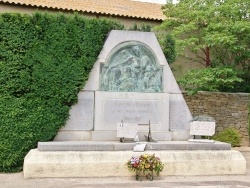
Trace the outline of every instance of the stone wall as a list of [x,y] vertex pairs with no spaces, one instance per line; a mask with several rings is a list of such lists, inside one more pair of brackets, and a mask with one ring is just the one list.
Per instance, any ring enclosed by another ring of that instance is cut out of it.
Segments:
[[249,125],[248,113],[249,113],[250,94],[244,93],[231,93],[209,92],[200,92],[193,96],[188,96],[187,93],[183,93],[183,95],[191,112],[194,117],[200,115],[205,115],[213,117],[216,121],[216,132],[221,131],[229,127],[233,127],[239,131],[241,135],[242,139],[242,146],[249,146],[249,133],[248,129]]

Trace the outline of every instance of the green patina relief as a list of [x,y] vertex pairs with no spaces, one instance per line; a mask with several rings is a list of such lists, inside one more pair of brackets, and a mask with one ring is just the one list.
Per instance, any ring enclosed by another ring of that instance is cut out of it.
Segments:
[[112,50],[105,64],[101,66],[100,85],[100,90],[105,91],[133,92],[163,92],[162,81],[162,69],[158,63],[154,54],[149,48],[142,44],[137,42],[127,42],[121,44]]

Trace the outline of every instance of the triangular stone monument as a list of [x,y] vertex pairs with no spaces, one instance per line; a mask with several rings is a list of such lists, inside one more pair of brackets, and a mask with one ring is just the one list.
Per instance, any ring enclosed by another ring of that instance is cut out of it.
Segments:
[[138,124],[138,135],[140,140],[144,140],[149,128],[147,124],[150,122],[152,137],[159,141],[186,140],[190,139],[189,128],[189,122],[192,117],[176,81],[154,33],[150,32],[124,31],[112,30],[109,35],[97,60],[94,65],[89,78],[84,88],[78,95],[78,103],[71,108],[70,113],[70,118],[64,127],[60,130],[55,138],[58,141],[78,141],[82,140],[91,141],[112,141],[119,140],[116,135],[117,127],[117,123],[121,122],[128,123]]
[[[70,118],[65,126],[58,133],[53,142],[38,142],[38,149],[32,149],[25,157],[23,170],[25,178],[66,177],[123,177],[132,175],[124,165],[132,156],[144,151],[159,156],[164,164],[168,168],[161,173],[162,176],[177,175],[208,175],[241,174],[246,173],[246,161],[240,152],[232,150],[230,144],[218,142],[210,143],[195,143],[181,140],[190,139],[189,122],[193,119],[160,47],[154,33],[129,31],[111,31],[100,54],[98,59],[94,66],[89,79],[83,90],[79,94],[78,103],[71,108]],[[125,125],[130,128],[121,133],[130,132],[129,136],[133,137],[136,129],[136,138],[139,142],[119,143],[118,130],[124,130]],[[146,142],[148,137],[153,141]]]

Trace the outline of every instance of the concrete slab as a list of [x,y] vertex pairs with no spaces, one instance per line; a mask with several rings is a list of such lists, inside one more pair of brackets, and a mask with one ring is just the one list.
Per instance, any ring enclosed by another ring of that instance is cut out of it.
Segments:
[[[50,151],[44,152],[37,149],[33,149],[26,155],[24,162],[24,168],[23,170],[25,178],[36,178],[59,177],[119,177],[134,176],[135,174],[128,171],[124,164],[133,156],[138,156],[142,154],[142,152],[125,151],[115,151],[117,152],[109,151]],[[161,172],[161,176],[190,175],[215,175],[238,174],[246,174],[246,161],[239,151],[230,150],[220,151],[222,150],[212,151],[174,151],[170,150],[168,151],[147,151],[148,154],[154,154],[161,159],[165,166],[163,172]]]
[[[54,142],[39,142],[38,145],[38,150],[41,151],[132,151],[136,144],[135,142],[127,142],[123,143],[119,142],[115,142],[93,141],[76,141],[58,142],[52,141]],[[231,150],[231,145],[227,143],[218,142],[210,143],[193,143],[185,141],[160,141],[156,143],[152,142],[142,142],[147,144],[145,149],[146,151],[153,150]]]

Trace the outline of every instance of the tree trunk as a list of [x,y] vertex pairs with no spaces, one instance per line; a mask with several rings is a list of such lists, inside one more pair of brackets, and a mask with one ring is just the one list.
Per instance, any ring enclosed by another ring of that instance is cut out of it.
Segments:
[[205,48],[206,62],[206,68],[211,66],[210,55],[210,48],[208,47]]

